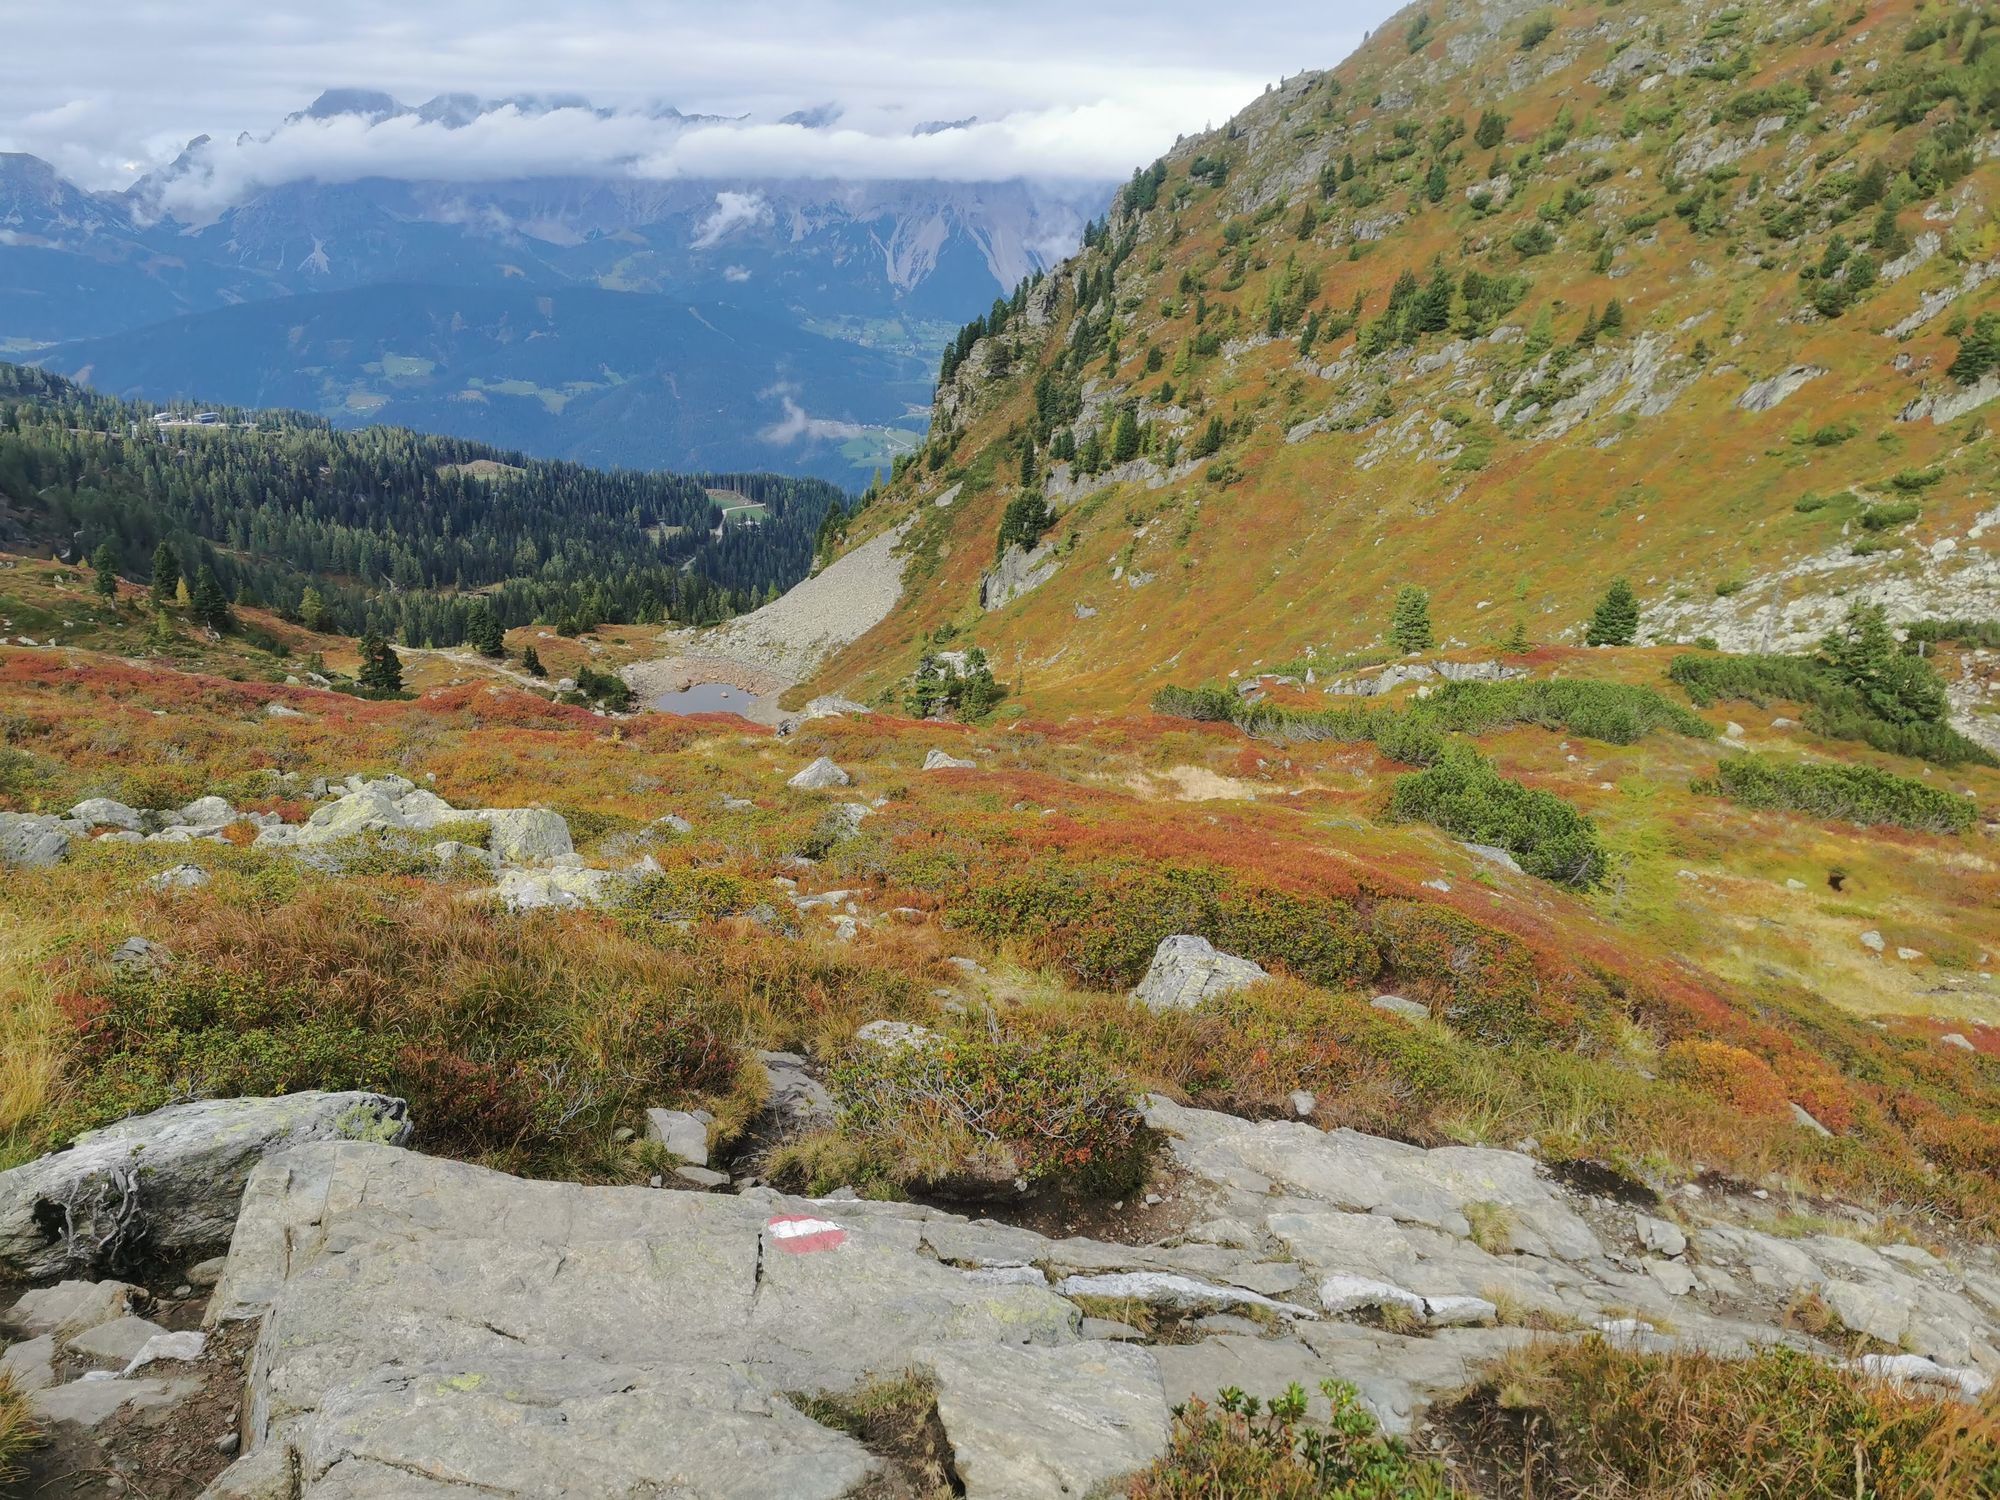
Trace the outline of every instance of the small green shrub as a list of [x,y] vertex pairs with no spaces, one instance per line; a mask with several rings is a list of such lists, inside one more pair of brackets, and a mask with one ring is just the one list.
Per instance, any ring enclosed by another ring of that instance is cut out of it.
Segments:
[[1887,825],[1941,833],[1962,833],[1976,822],[1976,808],[1969,799],[1870,767],[1790,761],[1771,756],[1746,754],[1724,757],[1713,778],[1697,779],[1692,788],[1702,794],[1724,796],[1742,805],[1762,809],[1782,809],[1869,826]]
[[1904,501],[1868,506],[1859,515],[1860,524],[1869,532],[1877,532],[1908,523],[1917,519],[1921,512],[1921,505],[1915,501]]
[[1297,1383],[1266,1403],[1233,1387],[1219,1392],[1215,1407],[1196,1399],[1176,1409],[1168,1452],[1131,1482],[1131,1500],[1393,1500],[1448,1500],[1459,1492],[1439,1462],[1411,1454],[1402,1440],[1382,1434],[1351,1384],[1328,1379],[1320,1388],[1333,1408],[1325,1428],[1305,1423],[1309,1397]]
[[1609,858],[1590,821],[1557,796],[1504,778],[1470,747],[1455,747],[1441,761],[1423,771],[1398,779],[1392,793],[1389,810],[1394,817],[1428,822],[1461,840],[1505,848],[1526,872],[1562,884],[1585,888],[1599,882],[1605,875]]
[[1053,1042],[940,1037],[920,1045],[861,1045],[831,1071],[830,1086],[841,1115],[838,1131],[883,1182],[904,1189],[922,1185],[949,1192],[1009,1187],[1016,1179],[1117,1197],[1141,1183],[1152,1142],[1129,1090],[1099,1058]]
[[1874,1497],[1878,1500],[1931,1500],[1984,1494],[2000,1466],[2000,1444],[1989,1400],[1981,1411],[1941,1397],[1915,1396],[1792,1348],[1765,1348],[1742,1360],[1695,1352],[1640,1353],[1593,1336],[1577,1341],[1542,1340],[1503,1358],[1455,1410],[1456,1425],[1493,1476],[1496,1494],[1534,1494],[1547,1500],[1588,1500],[1613,1495],[1635,1500],[1680,1500],[1684,1497]]

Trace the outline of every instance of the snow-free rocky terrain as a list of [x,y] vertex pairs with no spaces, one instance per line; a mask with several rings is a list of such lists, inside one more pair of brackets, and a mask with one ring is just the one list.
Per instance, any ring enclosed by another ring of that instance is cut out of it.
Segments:
[[[209,1341],[247,1325],[252,1342],[235,1421],[205,1435],[242,1454],[204,1493],[216,1500],[381,1496],[674,1494],[838,1500],[883,1468],[885,1460],[800,1411],[794,1393],[842,1393],[915,1371],[931,1379],[956,1476],[973,1499],[1083,1494],[1160,1456],[1174,1403],[1219,1390],[1350,1380],[1386,1429],[1404,1433],[1504,1348],[1535,1336],[1523,1323],[1600,1330],[1621,1343],[1738,1353],[1769,1342],[1834,1353],[1781,1323],[1782,1308],[1809,1293],[1900,1354],[1865,1357],[1874,1372],[1927,1390],[1976,1398],[2000,1372],[2000,1262],[1984,1247],[1945,1260],[1907,1244],[1870,1245],[1865,1214],[1832,1231],[1786,1239],[1742,1226],[1754,1199],[1684,1188],[1665,1203],[1565,1186],[1512,1150],[1420,1147],[1287,1121],[1252,1122],[1150,1099],[1146,1119],[1169,1143],[1177,1187],[1145,1210],[1179,1226],[1149,1244],[1060,1237],[914,1204],[788,1197],[746,1179],[712,1192],[533,1182],[407,1150],[401,1101],[326,1095],[174,1106],[0,1177],[0,1205],[98,1205],[54,1238],[0,1222],[5,1269],[73,1278],[15,1303],[7,1365],[45,1413],[87,1426],[167,1422],[205,1387],[190,1371],[205,1335],[166,1332],[134,1314],[170,1282],[217,1278],[200,1324]],[[154,1292],[101,1275],[121,1224],[144,1224],[171,1263]],[[767,1062],[775,1101],[815,1092],[792,1058]],[[214,1215],[245,1184],[224,1261],[186,1270],[230,1225]]]

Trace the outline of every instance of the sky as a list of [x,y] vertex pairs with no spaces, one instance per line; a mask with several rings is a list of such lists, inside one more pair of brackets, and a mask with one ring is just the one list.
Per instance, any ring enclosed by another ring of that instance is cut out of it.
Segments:
[[[348,181],[358,176],[496,178],[548,172],[687,177],[1101,181],[1124,177],[1187,134],[1221,122],[1279,77],[1336,64],[1396,7],[1385,0],[929,0],[564,0],[345,0],[338,5],[281,0],[88,0],[8,0],[0,69],[0,150],[37,154],[84,187],[117,190],[175,158],[193,136],[210,135],[196,169],[173,187],[181,213],[216,212],[256,187],[305,178]],[[581,108],[502,109],[459,129],[413,119],[282,122],[329,87],[379,89],[412,106],[441,94],[583,96],[610,116]],[[729,121],[692,125],[658,117],[660,104]],[[781,123],[787,114],[816,111],[814,125]]]

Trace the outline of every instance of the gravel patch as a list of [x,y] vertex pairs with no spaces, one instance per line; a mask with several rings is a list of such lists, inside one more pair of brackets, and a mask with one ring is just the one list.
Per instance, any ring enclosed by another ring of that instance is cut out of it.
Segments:
[[907,521],[846,554],[774,602],[716,627],[668,632],[661,640],[676,656],[721,658],[782,677],[788,685],[810,677],[828,658],[885,619],[901,596],[904,561],[893,553],[907,526]]

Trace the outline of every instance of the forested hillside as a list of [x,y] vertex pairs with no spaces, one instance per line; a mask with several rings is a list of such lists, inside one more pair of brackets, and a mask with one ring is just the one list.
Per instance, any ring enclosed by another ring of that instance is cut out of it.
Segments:
[[[769,475],[681,475],[600,470],[532,459],[472,443],[380,426],[346,433],[305,414],[221,409],[208,421],[104,397],[39,370],[0,364],[0,530],[81,560],[108,544],[123,575],[146,581],[158,546],[169,545],[189,578],[210,567],[228,598],[312,615],[315,627],[357,634],[372,630],[416,644],[453,645],[464,639],[474,597],[485,599],[503,626],[539,620],[582,628],[597,623],[716,621],[788,587],[805,574],[822,521],[845,495],[824,481]],[[756,524],[726,524],[712,490],[763,506]]]
[[933,432],[855,539],[914,515],[906,606],[830,675],[835,685],[889,691],[940,629],[1022,664],[1026,681],[1078,703],[1142,702],[1155,687],[1285,663],[1328,668],[1383,649],[1399,589],[1427,589],[1441,646],[1581,642],[1592,605],[1618,574],[1630,580],[1643,642],[1714,639],[1730,650],[1793,650],[1816,641],[1857,597],[1886,605],[1892,619],[1990,614],[1999,581],[1987,426],[2000,385],[2000,245],[1994,221],[2000,58],[1993,13],[1970,6],[1530,4],[1412,5],[1335,71],[1292,76],[1223,127],[1139,170],[1077,256],[965,330],[947,354]]

